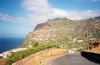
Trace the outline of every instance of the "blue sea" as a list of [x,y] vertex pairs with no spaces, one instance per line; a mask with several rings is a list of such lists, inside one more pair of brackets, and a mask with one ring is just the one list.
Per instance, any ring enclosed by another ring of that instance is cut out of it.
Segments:
[[0,38],[0,53],[2,53],[9,50],[16,48],[17,48],[23,43],[24,39],[25,38]]

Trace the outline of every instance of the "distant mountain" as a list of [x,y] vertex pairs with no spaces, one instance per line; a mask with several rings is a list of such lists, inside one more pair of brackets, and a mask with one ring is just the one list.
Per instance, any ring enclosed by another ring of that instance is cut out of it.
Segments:
[[29,45],[33,46],[38,43],[39,44],[49,44],[56,43],[60,45],[64,44],[63,45],[63,46],[66,45],[68,49],[69,48],[80,48],[85,46],[86,45],[88,44],[86,43],[94,42],[100,40],[100,15],[99,17],[89,18],[91,19],[77,20],[70,20],[66,18],[58,18],[50,20],[48,20],[48,21],[44,23],[38,24],[33,32],[31,32],[26,36],[26,40],[23,42],[22,47],[28,47]]
[[95,19],[100,19],[100,16],[96,17],[93,18]]
[[95,21],[96,20],[100,20],[100,16],[92,18],[90,18],[86,20],[91,20]]

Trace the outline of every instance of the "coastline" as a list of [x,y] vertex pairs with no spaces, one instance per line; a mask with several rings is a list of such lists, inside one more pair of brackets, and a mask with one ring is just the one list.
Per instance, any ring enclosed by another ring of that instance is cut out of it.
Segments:
[[17,48],[7,51],[4,52],[0,54],[0,56],[3,56],[1,57],[6,58],[11,55],[11,52],[15,52],[22,51],[27,49],[29,48]]

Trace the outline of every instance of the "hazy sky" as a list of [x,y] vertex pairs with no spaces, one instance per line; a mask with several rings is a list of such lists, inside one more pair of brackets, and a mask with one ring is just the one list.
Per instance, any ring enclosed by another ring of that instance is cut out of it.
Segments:
[[98,16],[100,16],[100,0],[0,0],[0,37],[25,37],[25,36],[28,32],[33,31],[33,30],[36,25],[37,24],[45,22],[49,19],[60,17],[66,17],[73,20],[80,19],[88,18]]

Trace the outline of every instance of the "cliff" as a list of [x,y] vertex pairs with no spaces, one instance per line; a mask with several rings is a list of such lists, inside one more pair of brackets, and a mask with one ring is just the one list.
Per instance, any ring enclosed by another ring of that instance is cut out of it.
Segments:
[[37,25],[34,31],[29,33],[26,37],[26,40],[23,42],[22,47],[33,47],[34,45],[41,44],[50,44],[54,43],[59,44],[59,46],[63,47],[72,48],[81,48],[86,46],[87,44],[88,43],[98,41],[100,38],[100,17],[96,17],[94,18],[87,19],[81,20],[70,20],[66,18],[58,18],[50,20],[46,21],[48,22],[42,23]]

